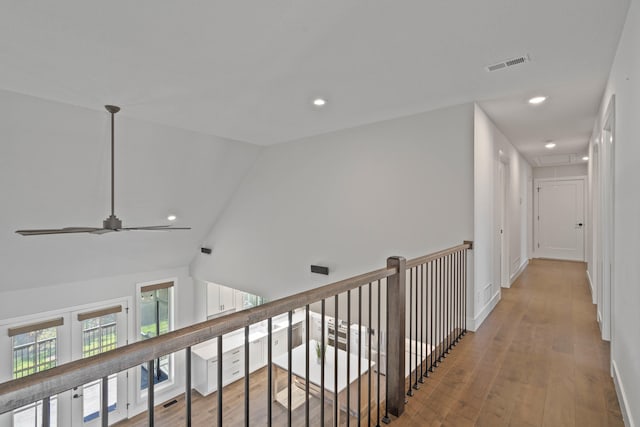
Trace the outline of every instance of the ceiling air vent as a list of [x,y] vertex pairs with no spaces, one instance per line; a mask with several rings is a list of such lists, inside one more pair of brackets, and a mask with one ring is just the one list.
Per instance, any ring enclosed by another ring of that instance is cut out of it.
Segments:
[[526,63],[531,61],[530,57],[529,55],[521,56],[509,59],[493,64],[486,66],[487,71],[491,72],[511,67]]

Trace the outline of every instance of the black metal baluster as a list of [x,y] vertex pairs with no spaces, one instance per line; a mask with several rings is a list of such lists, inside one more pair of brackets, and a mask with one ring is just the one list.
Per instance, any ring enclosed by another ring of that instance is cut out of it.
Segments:
[[154,383],[155,378],[154,371],[154,360],[147,361],[147,375],[148,387],[147,391],[148,403],[148,427],[154,427]]
[[335,302],[334,321],[334,389],[333,412],[333,425],[337,427],[338,425],[338,413],[339,409],[338,394],[338,333],[339,300],[339,294],[334,297]]
[[362,286],[359,286],[358,289],[358,362],[357,364],[358,374],[357,407],[357,413],[358,427],[360,427],[361,423],[361,383],[362,369],[361,362],[362,354],[361,356],[362,338]]
[[[413,339],[412,332],[412,323],[413,294],[413,284],[414,276],[413,274],[414,270],[413,268],[409,270],[409,290],[408,294],[409,298],[409,313],[408,317],[409,329],[409,344],[408,348],[409,354],[409,374],[408,389],[406,394],[409,396],[413,396],[412,383],[411,385],[412,377],[412,363],[411,340]],[[406,272],[401,272],[398,274],[406,274]]]
[[[386,306],[385,315],[385,377],[389,378],[388,377],[389,373],[389,356],[388,352],[389,344],[389,332],[388,328],[389,322],[388,315],[389,311],[388,286],[388,282],[386,282],[385,291]],[[388,405],[389,399],[389,381],[385,378],[385,411],[384,416],[382,420],[385,424],[389,424],[391,420],[389,416],[389,409]]]
[[222,427],[223,423],[223,361],[223,337],[224,336],[220,335],[217,340],[217,399],[218,403],[217,422],[217,427]]
[[108,404],[108,377],[103,377],[101,381],[101,427],[108,427],[108,419],[109,415]]
[[185,350],[185,373],[186,377],[185,380],[186,384],[185,389],[185,400],[186,412],[185,416],[186,420],[186,426],[191,427],[192,423],[192,384],[191,347],[187,347]]
[[346,371],[346,423],[347,427],[351,426],[350,425],[350,399],[351,395],[350,390],[350,373],[351,351],[351,290],[347,290],[347,331],[346,354],[346,364],[347,362]]
[[324,409],[325,403],[325,360],[326,348],[325,327],[326,323],[325,318],[325,299],[322,299],[321,304],[321,358],[322,356],[321,365],[321,374],[320,397],[320,423],[321,427],[325,427],[325,413]]
[[462,258],[462,253],[460,250],[458,253],[457,269],[458,275],[457,287],[458,289],[458,322],[457,320],[458,328],[458,343],[462,336],[462,289],[461,285],[462,281],[461,262]]
[[466,335],[467,329],[467,306],[466,308],[467,300],[467,250],[465,250],[464,253],[463,275],[464,289],[464,329],[463,335]]
[[50,427],[51,423],[50,406],[50,397],[45,397],[42,401],[42,426],[45,427]]
[[450,326],[450,317],[449,319],[450,311],[450,258],[448,254],[445,258],[445,316],[445,358],[449,352],[449,348]]
[[371,403],[372,399],[371,396],[372,374],[371,368],[372,350],[372,311],[372,284],[371,281],[368,285],[368,322],[367,327],[368,349],[367,364],[368,362],[367,371],[368,375],[367,412],[367,426],[370,427],[371,425]]
[[447,257],[447,311],[447,354],[451,353],[450,352],[451,346],[451,323],[452,301],[452,293],[451,270],[452,272],[451,253]]
[[424,376],[426,372],[426,323],[427,319],[425,311],[425,297],[426,299],[425,291],[426,263],[420,266],[420,330],[420,369],[419,382],[424,384]]
[[454,310],[453,311],[453,347],[457,346],[458,342],[458,315],[459,317],[458,304],[459,299],[458,290],[458,271],[457,252],[454,252],[453,257],[453,293],[454,291],[453,306]]
[[434,327],[435,315],[434,311],[435,299],[434,289],[435,291],[434,282],[434,273],[435,261],[429,262],[430,280],[428,287],[430,299],[428,304],[430,313],[429,318],[430,316],[430,337],[429,341],[430,347],[430,357],[429,370],[433,373],[435,354],[435,348]]
[[439,280],[438,278],[439,285],[439,289],[440,293],[439,298],[440,308],[438,313],[440,330],[439,335],[439,362],[443,362],[442,361],[444,354],[444,296],[443,292],[444,288],[443,281],[444,276],[443,273],[443,266],[444,262],[442,257],[439,260]]
[[287,396],[287,414],[288,426],[291,427],[292,425],[292,311],[288,311],[288,327],[287,331],[288,339],[288,368],[287,377],[288,381]]
[[[418,325],[419,293],[419,266],[415,266],[415,278],[414,282],[415,294],[415,328],[414,334],[415,336],[414,343],[415,341],[414,350],[415,355],[414,360],[415,364],[411,367],[415,370],[415,381],[413,387],[415,390],[419,389],[418,376],[419,376],[418,367],[418,350],[419,332]],[[411,353],[411,346],[409,346],[409,350]]]
[[305,358],[306,356],[305,365],[305,426],[309,427],[309,389],[310,369],[309,365],[310,351],[310,340],[309,305],[307,304],[305,308],[305,339],[306,345]]
[[273,384],[272,361],[272,318],[268,318],[267,325],[268,332],[267,349],[267,375],[268,379],[267,396],[267,423],[268,427],[272,427],[272,410],[273,390],[274,384]]
[[245,372],[244,381],[244,409],[245,427],[249,427],[250,409],[250,400],[249,383],[250,373],[249,366],[250,362],[249,357],[250,357],[249,338],[250,327],[245,325],[245,330],[244,353],[244,368]]
[[377,285],[377,361],[376,365],[377,371],[376,403],[377,407],[377,414],[376,427],[380,427],[380,396],[381,390],[380,383],[381,377],[380,379],[381,367],[380,363],[381,353],[381,319],[382,315],[381,310],[381,282],[382,281],[378,280]]

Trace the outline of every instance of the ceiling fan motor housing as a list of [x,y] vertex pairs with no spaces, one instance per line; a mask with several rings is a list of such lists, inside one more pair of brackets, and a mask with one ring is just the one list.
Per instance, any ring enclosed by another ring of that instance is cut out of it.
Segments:
[[108,218],[103,221],[103,228],[113,230],[118,230],[122,228],[122,221],[119,219],[114,215],[110,215]]

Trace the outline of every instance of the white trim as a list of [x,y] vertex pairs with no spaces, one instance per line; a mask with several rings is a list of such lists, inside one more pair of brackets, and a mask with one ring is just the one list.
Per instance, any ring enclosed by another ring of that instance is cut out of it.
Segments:
[[592,298],[592,302],[593,304],[597,304],[597,298],[593,284],[593,282],[591,279],[590,273],[588,269],[586,270],[586,274]]
[[499,289],[498,291],[485,306],[479,314],[474,318],[467,318],[467,329],[471,331],[477,331],[477,330],[497,305],[501,298],[501,292]]
[[621,378],[615,360],[612,360],[613,379],[622,415],[625,426],[630,427],[635,427],[636,425],[629,410],[630,406],[626,396]]
[[509,287],[515,282],[524,271],[528,265],[529,263],[529,259],[526,259],[524,263],[521,264],[521,265],[515,273],[511,276],[510,280]]

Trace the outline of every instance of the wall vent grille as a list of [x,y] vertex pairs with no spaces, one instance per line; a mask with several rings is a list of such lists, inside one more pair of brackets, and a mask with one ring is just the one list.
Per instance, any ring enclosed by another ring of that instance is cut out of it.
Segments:
[[529,54],[509,59],[493,64],[489,65],[485,67],[487,71],[491,72],[500,70],[526,63],[531,61]]

